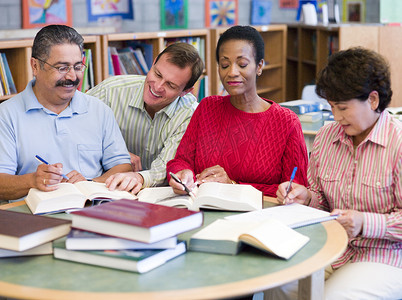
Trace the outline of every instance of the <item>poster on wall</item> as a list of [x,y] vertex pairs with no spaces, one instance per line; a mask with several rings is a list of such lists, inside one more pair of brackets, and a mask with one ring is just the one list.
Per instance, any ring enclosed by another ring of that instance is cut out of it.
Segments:
[[251,5],[251,25],[266,25],[270,24],[271,19],[271,15],[272,1],[270,0],[252,0]]
[[88,21],[93,22],[97,21],[103,18],[118,17],[122,19],[134,19],[132,0],[87,0]]
[[206,27],[211,27],[228,26],[237,25],[238,21],[238,0],[222,0],[218,1],[212,0],[206,0],[205,5]]
[[343,12],[342,21],[345,22],[365,22],[365,0],[344,0],[343,3]]
[[29,28],[42,27],[50,24],[55,24],[72,25],[71,4],[71,0],[22,0],[22,28]]
[[180,28],[184,29],[187,28],[188,22],[188,12],[187,14],[188,9],[187,0],[160,0],[161,24],[161,29],[171,29]]
[[299,6],[299,0],[280,0],[279,3],[279,8],[284,9],[297,9]]

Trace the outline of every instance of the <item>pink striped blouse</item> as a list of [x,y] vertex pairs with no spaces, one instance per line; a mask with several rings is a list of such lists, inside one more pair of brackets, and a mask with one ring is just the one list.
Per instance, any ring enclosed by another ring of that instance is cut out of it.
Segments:
[[385,111],[380,116],[374,128],[362,143],[354,149],[351,137],[346,135],[339,123],[333,123],[320,129],[315,139],[309,163],[308,176],[311,191],[315,193],[310,205],[324,210],[331,211],[336,208],[343,209],[349,209],[364,212],[364,221],[362,233],[355,238],[350,239],[346,251],[333,265],[334,269],[348,262],[378,262],[402,268],[402,182],[401,178],[402,162],[402,123],[391,116]]

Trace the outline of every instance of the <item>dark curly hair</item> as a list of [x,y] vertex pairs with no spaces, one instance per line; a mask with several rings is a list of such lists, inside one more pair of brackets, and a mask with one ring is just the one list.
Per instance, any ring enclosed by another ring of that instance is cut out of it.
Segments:
[[373,91],[377,91],[379,95],[379,104],[376,112],[382,112],[389,105],[392,95],[389,64],[381,55],[371,50],[360,47],[355,47],[347,50],[340,51],[332,55],[329,59],[327,66],[319,73],[316,88],[316,93],[323,98],[335,102],[348,101],[354,99],[365,101],[369,98],[369,94]]
[[222,44],[230,40],[243,40],[249,42],[253,46],[254,50],[254,54],[256,65],[264,58],[264,43],[263,39],[258,31],[254,28],[250,26],[242,26],[238,25],[229,28],[221,35],[218,41],[216,49],[216,61],[219,62],[219,54],[220,48]]

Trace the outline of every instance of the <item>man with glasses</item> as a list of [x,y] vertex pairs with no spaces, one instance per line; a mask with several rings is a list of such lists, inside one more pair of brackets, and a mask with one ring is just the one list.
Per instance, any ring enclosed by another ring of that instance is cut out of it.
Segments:
[[[24,91],[0,105],[0,200],[15,200],[25,196],[31,187],[37,188],[43,191],[50,191],[58,188],[57,184],[65,180],[72,183],[89,179],[103,182],[112,174],[131,170],[130,157],[118,126],[111,109],[96,98],[77,91],[77,87],[82,79],[85,66],[82,61],[83,39],[74,29],[63,25],[51,25],[41,29],[35,37],[32,49],[31,65],[34,77]],[[50,164],[41,164],[34,159],[36,154]]]

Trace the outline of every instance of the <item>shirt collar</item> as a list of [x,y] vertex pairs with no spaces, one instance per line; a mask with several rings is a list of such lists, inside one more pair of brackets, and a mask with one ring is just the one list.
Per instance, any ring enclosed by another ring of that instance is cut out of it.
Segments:
[[[43,106],[37,99],[32,87],[35,83],[36,79],[32,79],[28,84],[26,88],[23,92],[23,99],[25,107],[25,111],[27,112],[31,110],[39,109],[43,109],[46,113],[55,114]],[[74,114],[80,114],[88,112],[88,103],[83,99],[84,97],[82,93],[78,91],[76,91],[69,105],[60,115],[67,116]]]

